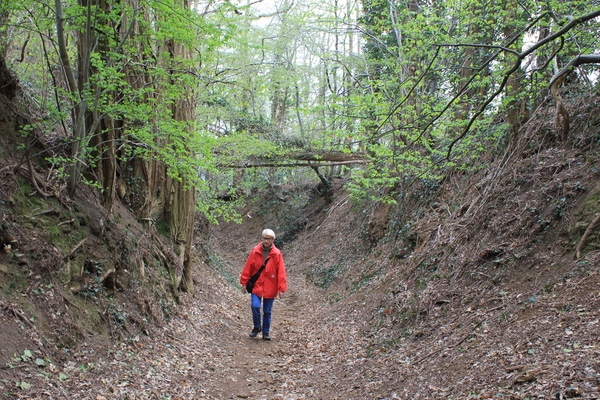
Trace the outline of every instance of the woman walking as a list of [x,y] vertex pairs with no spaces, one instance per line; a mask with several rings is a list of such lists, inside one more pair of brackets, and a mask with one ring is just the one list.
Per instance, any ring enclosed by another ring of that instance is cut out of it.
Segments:
[[[275,233],[270,229],[265,229],[262,233],[262,241],[253,248],[249,255],[240,277],[240,282],[244,291],[248,291],[246,287],[252,277],[260,272],[251,290],[251,306],[253,318],[253,328],[249,335],[252,338],[256,337],[262,330],[262,340],[271,340],[270,332],[272,309],[275,297],[282,298],[284,293],[287,289],[286,271],[282,254],[280,250],[274,245]],[[262,307],[262,319],[261,316],[261,305]]]

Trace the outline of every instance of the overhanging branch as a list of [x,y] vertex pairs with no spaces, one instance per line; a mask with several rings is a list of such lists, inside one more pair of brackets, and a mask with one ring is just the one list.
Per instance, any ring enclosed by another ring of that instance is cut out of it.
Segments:
[[249,168],[272,167],[283,168],[306,167],[311,167],[311,168],[343,165],[360,164],[367,164],[371,163],[371,160],[355,160],[353,161],[325,162],[326,163],[261,163],[255,164],[233,165],[234,164],[226,165],[218,165],[219,168],[229,168],[242,169]]
[[582,64],[595,63],[600,63],[600,54],[592,54],[590,55],[580,55],[572,59],[565,67],[552,77],[549,85],[550,87],[550,91],[556,103],[555,125],[560,127],[561,118],[562,116],[562,128],[561,139],[565,140],[568,136],[570,125],[570,118],[568,112],[558,91],[558,88],[563,81],[565,77],[577,67]]
[[[218,168],[236,168],[240,169],[247,168],[272,167],[292,168],[297,167],[309,167],[314,168],[332,166],[359,164],[367,164],[372,161],[365,158],[363,154],[359,153],[351,153],[335,151],[311,150],[309,151],[297,151],[291,152],[275,157],[257,157],[242,164],[219,164]],[[290,160],[296,160],[296,162],[290,162]]]
[[[483,113],[486,108],[503,90],[511,74],[515,72],[520,66],[522,60],[537,49],[553,40],[561,38],[570,30],[582,23],[593,19],[600,16],[600,10],[596,10],[578,18],[571,18],[569,23],[555,33],[534,44],[529,48],[521,53],[517,53],[517,58],[513,66],[508,71],[503,74],[503,80],[498,90],[491,95],[483,105],[471,118],[461,134],[450,143],[447,154],[447,158],[450,159],[450,155],[454,146],[466,136],[476,119]],[[570,67],[562,76],[563,78],[574,66],[571,61],[568,66],[564,68],[561,72]],[[528,30],[541,19],[541,15],[525,29],[522,33]],[[558,80],[562,81],[560,73],[553,77],[552,81]],[[486,62],[491,62],[499,53],[500,50]],[[506,47],[514,42],[519,35],[515,35],[515,37]],[[461,92],[451,102],[463,94]],[[580,56],[575,59],[582,57],[589,57],[587,56]],[[564,122],[568,125],[568,120]],[[597,55],[591,55],[593,58]],[[556,87],[560,82],[555,84]],[[566,115],[561,112],[561,115]],[[568,126],[566,128],[568,132]]]

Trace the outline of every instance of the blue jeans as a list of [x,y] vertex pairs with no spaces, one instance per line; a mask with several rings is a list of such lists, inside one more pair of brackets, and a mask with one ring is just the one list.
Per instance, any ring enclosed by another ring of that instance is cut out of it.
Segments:
[[269,333],[270,331],[272,308],[274,302],[274,298],[267,299],[267,298],[262,299],[257,294],[251,293],[251,306],[253,318],[253,322],[254,328],[261,328],[261,299],[262,301],[263,316],[262,321],[262,331],[265,333]]

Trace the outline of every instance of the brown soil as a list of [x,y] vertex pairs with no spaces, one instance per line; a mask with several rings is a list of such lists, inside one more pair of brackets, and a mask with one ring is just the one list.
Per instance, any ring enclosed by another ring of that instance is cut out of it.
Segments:
[[[393,270],[340,301],[333,299],[330,292],[317,289],[305,279],[308,268],[319,259],[325,263],[334,239],[347,229],[347,196],[342,194],[334,199],[326,220],[318,228],[283,247],[289,276],[289,293],[274,306],[273,341],[248,338],[251,322],[248,297],[208,267],[199,267],[196,277],[199,291],[195,298],[183,295],[179,314],[150,335],[119,343],[102,343],[88,336],[69,351],[49,350],[43,334],[26,321],[26,312],[3,302],[1,336],[3,344],[1,377],[4,397],[75,399],[232,399],[366,399],[555,398],[598,398],[598,345],[600,282],[598,253],[590,254],[583,266],[569,270],[561,279],[552,278],[542,265],[526,273],[536,284],[511,283],[501,287],[446,285],[446,290],[437,290],[412,331],[398,332],[400,300],[383,306],[386,283],[397,274]],[[211,243],[231,274],[238,274],[247,253],[259,236],[262,223],[255,218],[238,225],[225,223],[211,230]],[[35,367],[31,361],[46,354],[52,361],[51,366]],[[32,359],[15,360],[15,355],[22,356],[25,349],[33,351]],[[342,246],[357,246],[349,236]],[[551,288],[545,293],[538,290],[541,283]],[[18,388],[22,381],[32,386]]]
[[[575,251],[598,212],[600,154],[590,132],[580,128],[569,143],[553,143],[553,137],[539,134],[545,120],[525,135],[512,153],[470,176],[457,171],[433,189],[425,183],[406,188],[399,206],[351,202],[340,181],[329,195],[314,193],[302,210],[302,224],[288,230],[282,223],[287,207],[262,197],[242,211],[242,224],[223,223],[208,230],[212,261],[198,259],[195,270],[196,295],[181,294],[179,306],[161,303],[169,291],[159,285],[142,294],[128,268],[116,266],[123,286],[105,306],[120,304],[124,310],[107,310],[95,321],[85,306],[94,304],[94,297],[79,296],[76,304],[60,280],[51,278],[65,259],[35,224],[26,226],[15,219],[11,194],[20,188],[17,177],[6,173],[10,160],[3,160],[1,221],[16,239],[15,245],[0,254],[0,398],[49,399],[438,399],[600,399],[600,239],[592,228],[579,258]],[[233,285],[252,246],[257,243],[263,227],[270,227],[287,240],[281,245],[288,271],[289,292],[274,304],[272,342],[247,337],[251,327],[249,296]],[[88,252],[107,259],[112,251],[99,246],[109,243],[113,252],[127,252],[134,259],[147,250],[140,228],[123,208],[121,224],[142,244],[136,253],[123,244],[127,236],[114,229],[110,238],[98,239],[92,224],[103,216],[95,196],[84,196],[91,219]],[[109,318],[119,311],[125,316],[119,328]],[[147,309],[148,319],[133,313],[134,307]],[[35,263],[26,261],[19,253],[35,257]],[[152,290],[166,295],[152,297]]]

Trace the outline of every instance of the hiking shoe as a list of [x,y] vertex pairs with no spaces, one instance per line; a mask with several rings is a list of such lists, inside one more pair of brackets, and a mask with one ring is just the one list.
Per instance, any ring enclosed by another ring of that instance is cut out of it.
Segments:
[[256,337],[259,332],[261,332],[262,329],[260,328],[253,328],[253,329],[249,335],[249,337],[253,338]]
[[270,333],[263,332],[262,339],[268,341],[272,340],[271,339],[270,335],[268,334]]

